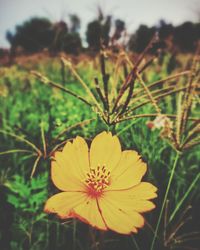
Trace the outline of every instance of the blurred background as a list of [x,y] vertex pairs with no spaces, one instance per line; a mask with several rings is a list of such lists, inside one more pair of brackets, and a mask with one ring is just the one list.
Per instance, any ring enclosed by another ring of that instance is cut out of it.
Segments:
[[161,47],[168,46],[172,51],[190,52],[194,51],[198,40],[200,36],[200,3],[196,0],[171,0],[167,1],[163,0],[143,0],[139,1],[131,0],[125,0],[122,2],[115,0],[111,2],[105,1],[81,0],[68,1],[70,0],[60,0],[56,1],[50,0],[37,0],[33,1],[27,0],[9,0],[5,1],[1,0],[0,5],[0,40],[1,56],[7,54],[10,48],[12,55],[22,53],[33,53],[42,51],[47,49],[52,52],[58,52],[62,51],[68,53],[77,54],[85,50],[96,51],[100,49],[101,38],[106,46],[111,41],[116,41],[121,39],[128,50],[141,53],[155,32],[159,32],[161,40],[165,40]]

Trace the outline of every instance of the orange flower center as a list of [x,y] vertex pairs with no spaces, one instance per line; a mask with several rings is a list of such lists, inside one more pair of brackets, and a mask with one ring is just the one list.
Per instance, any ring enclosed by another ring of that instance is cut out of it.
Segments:
[[106,166],[101,167],[99,166],[95,169],[91,169],[89,173],[87,173],[87,178],[85,181],[87,185],[87,191],[89,195],[95,198],[101,195],[103,191],[110,183],[110,171],[109,171],[104,167]]

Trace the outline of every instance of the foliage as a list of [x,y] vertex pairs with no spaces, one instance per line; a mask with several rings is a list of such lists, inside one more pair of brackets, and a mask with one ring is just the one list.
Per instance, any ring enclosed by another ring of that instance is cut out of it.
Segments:
[[36,52],[40,51],[45,48],[48,48],[51,43],[52,43],[53,39],[53,31],[51,28],[51,24],[49,20],[42,18],[34,18],[30,20],[23,23],[25,24],[21,25],[16,26],[16,32],[13,36],[13,34],[9,32],[7,34],[7,38],[9,42],[10,42],[12,47],[16,47],[18,46],[22,47],[25,51],[30,52]]
[[[86,39],[89,51],[94,51],[96,52],[100,50],[102,46],[114,45],[124,34],[124,41],[126,41],[126,47],[131,51],[141,53],[145,48],[153,35],[157,32],[160,36],[161,40],[158,46],[162,48],[167,48],[173,52],[175,51],[188,52],[194,52],[197,47],[198,42],[200,38],[200,24],[191,22],[189,21],[176,26],[163,20],[161,20],[156,24],[150,27],[144,24],[141,24],[134,33],[129,34],[129,40],[126,36],[126,26],[124,21],[109,15],[105,15],[102,10],[98,7],[98,17],[88,23],[86,31]],[[45,18],[40,18],[36,17],[26,21],[20,25],[17,25],[14,33],[8,31],[6,37],[11,45],[11,54],[14,55],[17,50],[21,49],[25,52],[32,53],[47,49],[51,52],[54,53],[63,51],[70,54],[76,54],[82,51],[82,41],[80,33],[80,24],[81,26],[80,18],[75,14],[68,15],[71,22],[67,23],[62,20],[54,23]]]
[[43,18],[33,18],[16,27],[16,31],[13,35],[11,32],[7,32],[7,38],[11,45],[11,49],[12,53],[15,53],[16,49],[20,47],[26,52],[30,53],[37,52],[47,49],[51,52],[57,52],[64,51],[68,53],[77,54],[82,48],[80,36],[77,32],[80,26],[80,22],[75,16],[71,16],[71,20],[72,24],[71,30],[69,33],[68,25],[63,21],[58,22],[54,24],[48,20]]
[[200,38],[200,27],[199,23],[186,22],[177,26],[173,26],[172,24],[167,23],[163,20],[161,20],[158,25],[152,26],[153,27],[149,27],[146,25],[140,25],[134,34],[131,35],[128,45],[130,50],[133,51],[139,52],[139,53],[143,51],[147,45],[149,41],[155,32],[158,32],[159,35],[161,40],[160,45],[160,47],[167,47],[173,51],[176,50],[183,52],[194,52],[197,47],[198,42]]
[[[44,58],[31,63],[21,64],[0,68],[0,119],[1,123],[0,140],[0,157],[1,162],[0,183],[1,202],[0,207],[0,222],[3,226],[0,235],[0,242],[4,249],[30,249],[34,250],[45,249],[90,249],[95,244],[89,240],[91,233],[90,229],[84,224],[71,220],[61,223],[57,218],[45,215],[43,211],[43,206],[47,198],[58,192],[52,184],[49,177],[51,155],[58,149],[62,148],[63,142],[80,134],[90,143],[92,138],[99,132],[106,129],[110,129],[119,136],[123,149],[136,149],[142,156],[144,161],[148,163],[148,173],[143,180],[149,180],[158,187],[159,192],[155,211],[146,216],[146,226],[135,236],[121,236],[108,231],[104,236],[95,231],[96,242],[100,242],[103,236],[105,250],[120,249],[148,249],[154,236],[154,231],[174,161],[174,151],[168,141],[161,138],[162,127],[153,129],[148,126],[149,122],[154,125],[156,116],[152,116],[126,119],[109,127],[101,117],[95,108],[89,106],[80,99],[69,93],[73,93],[90,101],[90,97],[76,76],[81,78],[102,107],[94,80],[94,76],[98,78],[101,89],[103,91],[103,79],[98,58],[91,59],[85,56],[79,58],[79,63],[71,62],[74,71],[69,67],[63,67],[63,62],[53,58]],[[200,159],[197,146],[182,153],[176,169],[168,196],[156,243],[156,249],[171,249],[175,247],[179,249],[189,246],[195,248],[198,244],[197,236],[194,232],[198,231],[198,216],[197,202],[199,198],[199,186],[198,163]],[[180,120],[176,120],[177,104],[182,104],[187,96],[178,99],[184,93],[189,93],[184,89],[188,80],[188,72],[181,72],[186,65],[191,65],[192,54],[189,58],[182,55],[175,59],[180,62],[174,66],[172,76],[168,76],[168,67],[171,55],[167,54],[157,63],[153,62],[146,68],[141,75],[145,84],[154,98],[161,94],[171,93],[164,98],[158,99],[156,103],[164,114],[169,114],[170,121],[177,125]],[[110,74],[110,83],[117,83],[115,95],[124,81],[123,66],[118,79],[113,78],[116,64],[116,55],[107,53],[109,60],[105,56],[106,73]],[[138,78],[134,89],[132,101],[149,100]],[[134,110],[133,115],[153,114],[154,106],[150,102]],[[199,97],[194,93],[194,101],[190,107],[189,117],[195,117],[199,115]],[[176,231],[185,213],[193,217],[192,222],[187,221]],[[30,69],[39,72],[42,77],[37,78],[30,74]],[[140,65],[141,70],[150,57],[146,57]],[[128,71],[132,68],[132,64],[128,64]],[[113,97],[109,89],[109,98]],[[35,165],[39,153],[39,162]]]

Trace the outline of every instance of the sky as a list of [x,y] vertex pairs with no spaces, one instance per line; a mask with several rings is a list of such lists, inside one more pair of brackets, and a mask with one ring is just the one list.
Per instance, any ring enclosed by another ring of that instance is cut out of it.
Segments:
[[53,22],[59,21],[61,20],[68,21],[69,14],[77,14],[81,20],[81,33],[84,40],[84,35],[88,22],[94,19],[97,15],[97,6],[100,5],[106,15],[113,15],[114,17],[123,19],[126,23],[129,33],[134,32],[140,24],[155,25],[159,20],[164,19],[168,22],[178,25],[185,21],[198,21],[200,14],[200,0],[98,0],[25,0],[0,0],[0,47],[9,47],[9,44],[6,40],[5,35],[7,30],[14,31],[16,26],[21,24],[28,19],[35,16],[46,17]]

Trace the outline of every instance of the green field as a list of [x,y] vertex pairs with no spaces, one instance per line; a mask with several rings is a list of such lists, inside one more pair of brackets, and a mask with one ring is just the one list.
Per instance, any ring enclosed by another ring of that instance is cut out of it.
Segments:
[[[107,51],[106,58],[92,57],[82,55],[76,58],[68,58],[63,61],[58,57],[43,56],[22,58],[12,65],[8,67],[1,65],[0,70],[0,183],[0,193],[1,197],[0,210],[0,242],[5,245],[5,250],[13,249],[38,250],[43,249],[88,250],[92,249],[119,250],[131,249],[150,250],[152,246],[154,250],[171,249],[198,249],[200,236],[198,216],[199,212],[199,167],[200,157],[198,144],[199,140],[199,58],[195,59],[194,55],[180,55],[174,58],[168,53],[146,66],[149,58],[143,59],[134,74],[134,84],[130,83],[117,104],[117,108],[113,108],[127,75],[135,64],[135,56],[116,53]],[[48,198],[59,191],[53,184],[50,175],[51,159],[55,151],[61,150],[66,141],[74,138],[78,135],[86,139],[89,144],[97,134],[103,131],[110,131],[119,137],[123,149],[136,150],[148,166],[148,170],[143,180],[151,183],[158,188],[158,197],[152,201],[156,204],[156,209],[144,214],[146,224],[137,234],[123,235],[110,231],[103,233],[76,219],[61,220],[57,217],[43,212],[45,203]],[[159,125],[156,119],[161,114],[168,118],[167,123]],[[98,94],[99,87],[104,96],[103,100]],[[109,74],[108,82],[101,80]],[[105,62],[105,72],[102,68]]]

